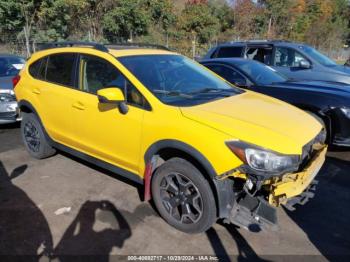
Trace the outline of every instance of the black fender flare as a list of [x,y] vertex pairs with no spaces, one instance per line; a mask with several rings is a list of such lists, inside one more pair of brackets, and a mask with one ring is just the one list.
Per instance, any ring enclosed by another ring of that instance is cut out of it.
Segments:
[[34,107],[29,101],[25,100],[21,100],[18,102],[18,106],[21,111],[21,107],[24,107],[22,106],[29,108],[31,112],[35,114],[37,117],[41,126],[42,126],[44,134],[45,135],[47,140],[48,140],[48,142],[52,147],[54,144],[54,142],[49,135],[46,130],[45,126],[44,126],[40,116]]
[[182,151],[188,154],[201,164],[207,173],[212,178],[216,178],[217,174],[213,167],[203,154],[191,146],[183,142],[176,140],[168,139],[164,139],[166,140],[161,140],[156,142],[149,147],[146,152],[144,156],[144,160],[146,164],[149,163],[154,155],[159,151],[159,150],[168,148],[175,149]]
[[[176,149],[184,152],[189,155],[197,161],[204,169],[209,176],[211,181],[208,181],[211,185],[216,200],[218,217],[223,218],[229,217],[234,202],[233,181],[228,179],[220,180],[217,179],[217,174],[213,167],[203,154],[191,146],[183,142],[176,140],[167,139],[165,140],[161,140],[151,145],[147,150],[144,156],[144,160],[147,166],[151,163],[153,158],[159,150],[168,148],[172,149]],[[146,183],[144,183],[145,187],[145,192],[150,192],[150,183],[149,181]],[[152,171],[149,174],[145,176],[145,180],[150,180],[152,175]],[[153,169],[151,168],[147,168],[148,171]],[[148,194],[148,199],[150,197]]]
[[34,107],[29,101],[25,100],[21,100],[18,102],[18,106],[21,110],[21,107],[28,107],[39,119],[41,123],[41,120],[37,112]]

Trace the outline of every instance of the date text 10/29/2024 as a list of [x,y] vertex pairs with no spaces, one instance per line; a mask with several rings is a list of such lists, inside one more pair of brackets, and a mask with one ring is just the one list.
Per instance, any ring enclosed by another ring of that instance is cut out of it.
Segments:
[[127,260],[130,261],[218,261],[219,259],[218,257],[209,255],[199,255],[195,256],[189,255],[142,255],[140,256],[127,256]]

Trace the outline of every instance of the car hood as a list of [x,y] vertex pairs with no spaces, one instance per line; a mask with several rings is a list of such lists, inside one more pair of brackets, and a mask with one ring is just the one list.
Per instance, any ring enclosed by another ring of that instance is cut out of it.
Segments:
[[7,76],[5,77],[0,77],[0,89],[13,89],[13,84],[12,82],[13,76]]
[[350,76],[350,67],[342,65],[337,65],[333,66],[329,66],[328,68],[336,72],[348,75]]
[[292,80],[290,81],[283,82],[279,83],[275,83],[271,85],[273,86],[277,86],[291,88],[296,89],[300,89],[318,92],[330,93],[345,96],[350,96],[350,85],[348,84],[335,82],[317,81],[309,81],[305,80],[297,81]]
[[242,94],[192,107],[184,107],[180,108],[184,116],[188,118],[209,126],[227,134],[233,139],[237,139],[285,154],[301,154],[303,146],[314,138],[320,131],[322,127],[313,117],[295,107],[276,99],[263,95],[248,91]]

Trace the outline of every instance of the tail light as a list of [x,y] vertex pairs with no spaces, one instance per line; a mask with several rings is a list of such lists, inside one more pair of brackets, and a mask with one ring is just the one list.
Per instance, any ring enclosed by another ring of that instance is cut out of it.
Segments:
[[13,88],[15,88],[15,87],[18,83],[20,81],[20,77],[21,76],[17,75],[13,78],[12,77]]

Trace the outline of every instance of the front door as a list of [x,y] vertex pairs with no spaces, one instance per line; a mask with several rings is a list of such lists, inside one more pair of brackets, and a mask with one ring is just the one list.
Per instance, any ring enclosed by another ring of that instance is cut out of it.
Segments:
[[[139,173],[138,167],[140,152],[142,125],[143,120],[145,100],[138,90],[124,77],[116,67],[109,62],[96,56],[80,54],[79,73],[79,85],[80,95],[75,103],[79,106],[75,109],[74,118],[79,125],[76,135],[77,146],[81,151],[134,173]],[[99,103],[97,95],[98,90],[109,87],[116,87],[122,89],[126,98],[129,110],[125,115],[120,111],[117,104],[107,104]]]
[[273,68],[289,78],[297,80],[303,79],[307,79],[312,80],[315,74],[311,74],[311,68],[308,69],[300,67],[300,63],[303,61],[306,63],[311,64],[309,60],[306,58],[299,52],[293,48],[281,47],[276,47],[274,54],[274,64]]

